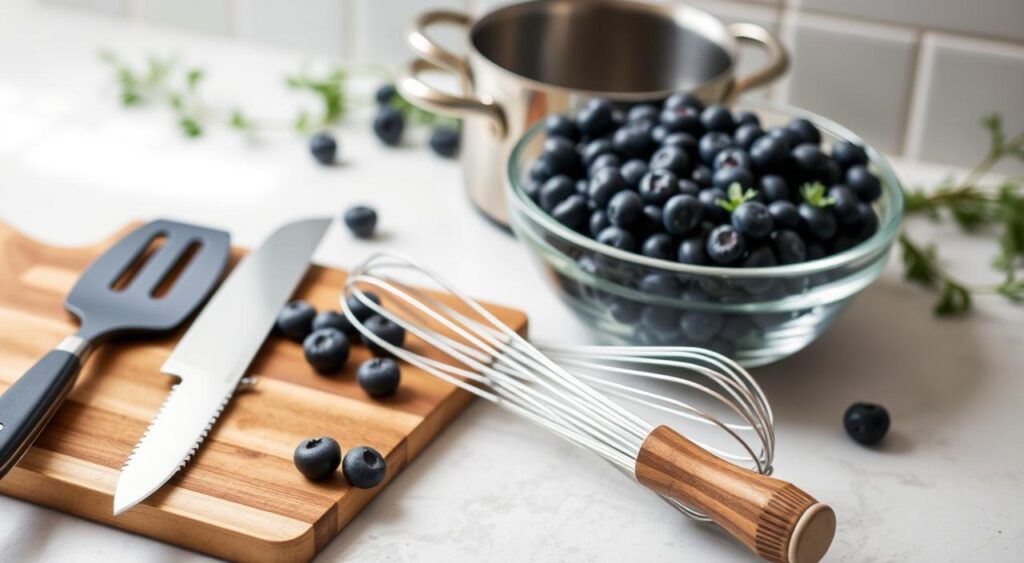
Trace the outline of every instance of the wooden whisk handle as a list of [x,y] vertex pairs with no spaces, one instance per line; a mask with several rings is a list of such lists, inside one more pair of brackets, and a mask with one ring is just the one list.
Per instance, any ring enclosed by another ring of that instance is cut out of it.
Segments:
[[831,508],[817,501],[792,484],[741,468],[715,456],[666,426],[660,426],[650,433],[642,445],[636,462],[636,477],[644,486],[702,512],[761,557],[770,561],[793,563],[817,562],[822,558],[830,545],[835,532],[836,518]]

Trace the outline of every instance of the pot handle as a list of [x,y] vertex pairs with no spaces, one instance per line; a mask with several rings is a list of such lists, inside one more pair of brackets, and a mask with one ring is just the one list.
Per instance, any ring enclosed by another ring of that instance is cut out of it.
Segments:
[[478,98],[458,96],[444,92],[428,85],[419,78],[420,73],[428,70],[443,71],[453,71],[430,61],[416,58],[400,74],[396,86],[401,96],[414,105],[428,111],[461,118],[482,116],[491,121],[495,134],[500,138],[504,138],[507,132],[507,124],[505,113],[501,107],[486,95]]
[[761,26],[749,23],[735,23],[727,26],[728,31],[739,41],[754,43],[764,48],[769,56],[769,61],[764,67],[744,76],[736,78],[724,102],[733,102],[738,95],[749,90],[766,84],[776,79],[787,70],[789,63],[789,57],[787,51],[771,33]]
[[436,24],[448,24],[468,28],[473,21],[467,13],[445,10],[432,10],[424,13],[417,17],[407,38],[407,42],[419,57],[439,67],[458,73],[468,80],[469,76],[469,68],[465,59],[441,47],[427,36],[426,29]]

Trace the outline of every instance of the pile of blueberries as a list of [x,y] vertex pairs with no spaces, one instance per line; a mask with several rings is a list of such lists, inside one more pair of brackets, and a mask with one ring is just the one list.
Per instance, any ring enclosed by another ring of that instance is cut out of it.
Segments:
[[574,116],[556,115],[546,118],[543,152],[531,165],[523,187],[526,193],[557,221],[608,246],[654,258],[688,264],[733,267],[764,267],[813,260],[848,249],[876,233],[879,219],[871,205],[882,193],[880,181],[869,169],[864,148],[841,140],[828,151],[822,147],[822,134],[808,119],[796,118],[783,126],[764,128],[755,113],[705,105],[690,94],[675,94],[661,105],[643,104],[622,110],[603,99],[593,99]]

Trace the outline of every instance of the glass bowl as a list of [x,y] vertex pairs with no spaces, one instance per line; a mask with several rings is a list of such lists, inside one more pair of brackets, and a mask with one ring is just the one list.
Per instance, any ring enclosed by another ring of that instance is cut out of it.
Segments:
[[[508,164],[510,224],[518,238],[531,250],[566,303],[602,341],[631,344],[700,346],[720,351],[746,366],[764,365],[782,359],[804,348],[823,332],[859,291],[876,279],[884,267],[900,226],[904,203],[902,189],[888,161],[848,129],[810,112],[775,104],[747,103],[734,108],[756,111],[765,127],[782,124],[798,116],[808,119],[820,129],[824,147],[842,139],[863,145],[869,157],[869,167],[882,183],[882,196],[873,204],[880,221],[875,235],[842,252],[804,263],[760,268],[735,268],[689,265],[651,258],[606,246],[557,222],[524,193],[522,179],[528,177],[528,167],[540,153],[546,136],[541,122],[530,129],[513,148]],[[640,281],[650,274],[667,274],[676,282],[654,293],[640,290]]]

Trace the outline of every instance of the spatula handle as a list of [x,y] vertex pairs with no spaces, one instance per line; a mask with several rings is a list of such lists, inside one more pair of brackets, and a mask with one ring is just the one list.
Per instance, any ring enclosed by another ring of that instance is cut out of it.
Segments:
[[0,479],[4,476],[24,455],[54,414],[74,384],[81,365],[81,357],[85,344],[77,346],[70,336],[63,344],[45,355],[0,396]]
[[666,426],[653,430],[643,443],[637,459],[636,474],[638,481],[654,491],[677,500],[702,512],[765,560],[793,563],[817,562],[825,555],[834,535],[836,518],[831,508],[817,501],[792,484],[738,467],[715,456]]

